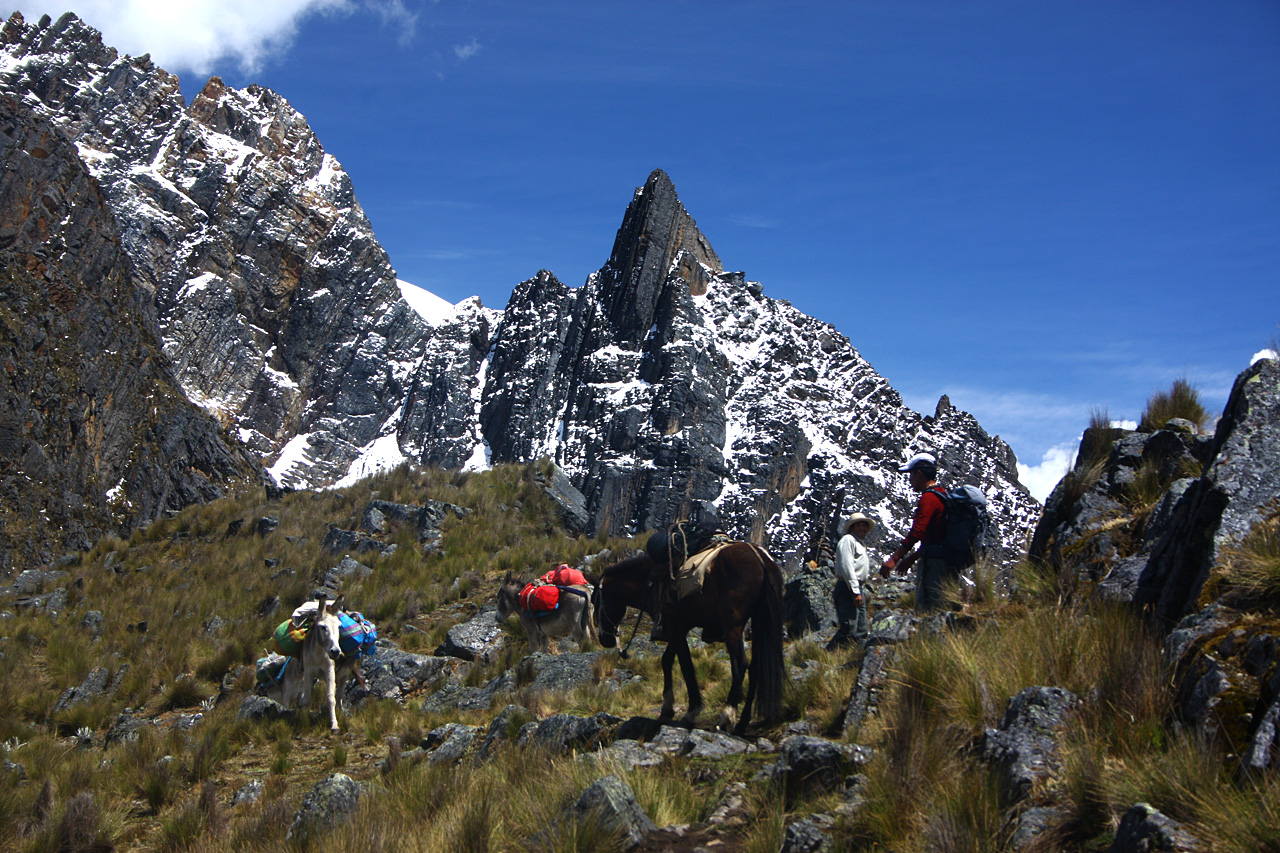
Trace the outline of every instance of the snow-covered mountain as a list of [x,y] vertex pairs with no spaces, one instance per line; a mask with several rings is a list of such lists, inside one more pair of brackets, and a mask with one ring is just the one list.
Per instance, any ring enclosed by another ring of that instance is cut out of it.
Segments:
[[1016,480],[1016,461],[1009,447],[943,399],[929,417],[911,411],[838,330],[764,294],[762,286],[726,269],[660,170],[652,174],[628,207],[607,263],[581,287],[569,288],[547,270],[516,286],[504,311],[486,308],[473,298],[452,307],[397,279],[343,171],[285,99],[263,88],[230,89],[214,77],[187,107],[172,76],[142,58],[121,57],[74,15],[29,25],[16,15],[0,31],[0,90],[22,101],[74,144],[119,224],[122,245],[156,311],[163,348],[186,395],[231,428],[285,486],[326,486],[405,458],[450,468],[551,457],[584,495],[593,530],[637,532],[671,522],[698,500],[714,501],[733,532],[794,556],[804,549],[812,519],[843,488],[843,510],[872,511],[900,532],[913,500],[895,466],[922,447],[941,451],[949,478],[983,485],[1011,553],[1033,527],[1039,506]]

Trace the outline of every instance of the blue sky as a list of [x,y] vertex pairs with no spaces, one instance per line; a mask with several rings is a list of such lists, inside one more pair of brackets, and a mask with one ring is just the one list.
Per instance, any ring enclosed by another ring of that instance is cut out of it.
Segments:
[[[234,86],[264,84],[287,97],[352,176],[358,197],[400,276],[453,302],[474,294],[500,309],[515,284],[546,267],[574,287],[605,262],[630,195],[654,167],[664,169],[724,263],[763,283],[766,292],[836,326],[915,408],[929,413],[942,392],[1007,440],[1027,465],[1063,465],[1094,405],[1135,420],[1149,395],[1185,375],[1219,411],[1235,375],[1280,333],[1280,4],[1272,0],[1093,2],[1082,0],[839,2],[500,2],[496,0],[220,0],[88,0],[61,8],[22,5],[26,17],[72,9],[126,53],[144,53],[180,76],[188,100],[212,73]],[[1027,474],[1041,496],[1053,482],[1047,470]]]

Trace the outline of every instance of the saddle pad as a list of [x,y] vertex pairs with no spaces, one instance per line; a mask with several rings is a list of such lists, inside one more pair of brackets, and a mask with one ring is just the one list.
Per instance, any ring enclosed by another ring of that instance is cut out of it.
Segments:
[[678,600],[701,592],[704,583],[707,570],[711,563],[720,552],[732,542],[727,542],[703,551],[685,561],[677,571],[675,581]]
[[543,582],[560,586],[587,586],[588,582],[585,576],[580,570],[566,565],[562,565],[544,574],[541,578]]
[[519,594],[518,599],[521,607],[527,611],[534,613],[551,611],[557,609],[560,595],[560,590],[556,585],[533,582],[526,585]]

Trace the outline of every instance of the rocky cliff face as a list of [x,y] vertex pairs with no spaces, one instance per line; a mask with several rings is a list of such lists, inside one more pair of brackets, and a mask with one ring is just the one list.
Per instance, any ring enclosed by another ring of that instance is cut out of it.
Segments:
[[97,182],[90,176],[72,144],[28,106],[4,95],[0,100],[0,336],[0,548],[0,568],[30,561],[46,564],[62,551],[88,547],[98,536],[157,518],[162,512],[222,496],[226,484],[239,480],[255,481],[261,468],[238,447],[224,441],[217,424],[185,399],[159,346],[154,310],[143,296]]
[[392,269],[357,201],[348,175],[323,149],[302,116],[277,94],[261,88],[228,89],[215,77],[185,106],[176,78],[142,58],[123,57],[102,44],[100,35],[71,14],[29,25],[15,14],[0,33],[4,48],[0,85],[66,134],[99,184],[120,227],[122,243],[155,306],[166,353],[187,396],[215,415],[261,457],[273,462],[287,442],[294,440],[282,478],[287,484],[325,483],[343,475],[403,402],[410,370],[420,358],[427,325],[401,300]]
[[350,180],[284,98],[264,89],[233,90],[214,78],[186,107],[173,77],[143,58],[122,57],[71,15],[30,25],[16,15],[3,27],[0,86],[70,140],[101,189],[185,395],[218,417],[289,486],[324,486],[399,457],[449,467],[551,457],[583,494],[591,531],[637,532],[671,523],[699,501],[714,501],[730,531],[794,557],[806,547],[812,515],[842,488],[846,513],[855,508],[876,513],[898,533],[905,527],[913,498],[895,467],[915,449],[939,450],[948,480],[978,483],[987,491],[1009,558],[1017,552],[1039,510],[1017,479],[1011,449],[943,399],[930,417],[913,413],[838,330],[765,295],[761,286],[724,267],[663,173],[656,171],[632,198],[607,263],[581,287],[569,288],[546,271],[517,286],[504,312],[465,301],[447,322],[425,323],[398,295],[394,274],[354,196]]

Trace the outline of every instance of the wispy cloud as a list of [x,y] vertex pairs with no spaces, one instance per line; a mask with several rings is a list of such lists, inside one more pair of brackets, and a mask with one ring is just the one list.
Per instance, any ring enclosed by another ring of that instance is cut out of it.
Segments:
[[24,7],[24,15],[33,20],[42,13],[57,18],[70,5],[85,22],[101,32],[105,43],[133,56],[148,53],[158,65],[172,72],[210,73],[220,61],[231,60],[247,72],[253,72],[289,51],[300,25],[308,17],[319,14],[348,15],[366,11],[379,15],[386,26],[398,29],[402,44],[414,36],[418,14],[409,11],[402,0],[185,0],[79,0],[75,4],[54,4],[39,0]]
[[465,61],[474,57],[482,50],[482,45],[473,37],[469,43],[465,45],[456,45],[452,48],[459,61]]
[[406,45],[412,42],[416,32],[418,13],[412,12],[407,8],[402,0],[365,0],[369,7],[380,16],[384,26],[393,28],[399,32],[398,40],[401,45]]

